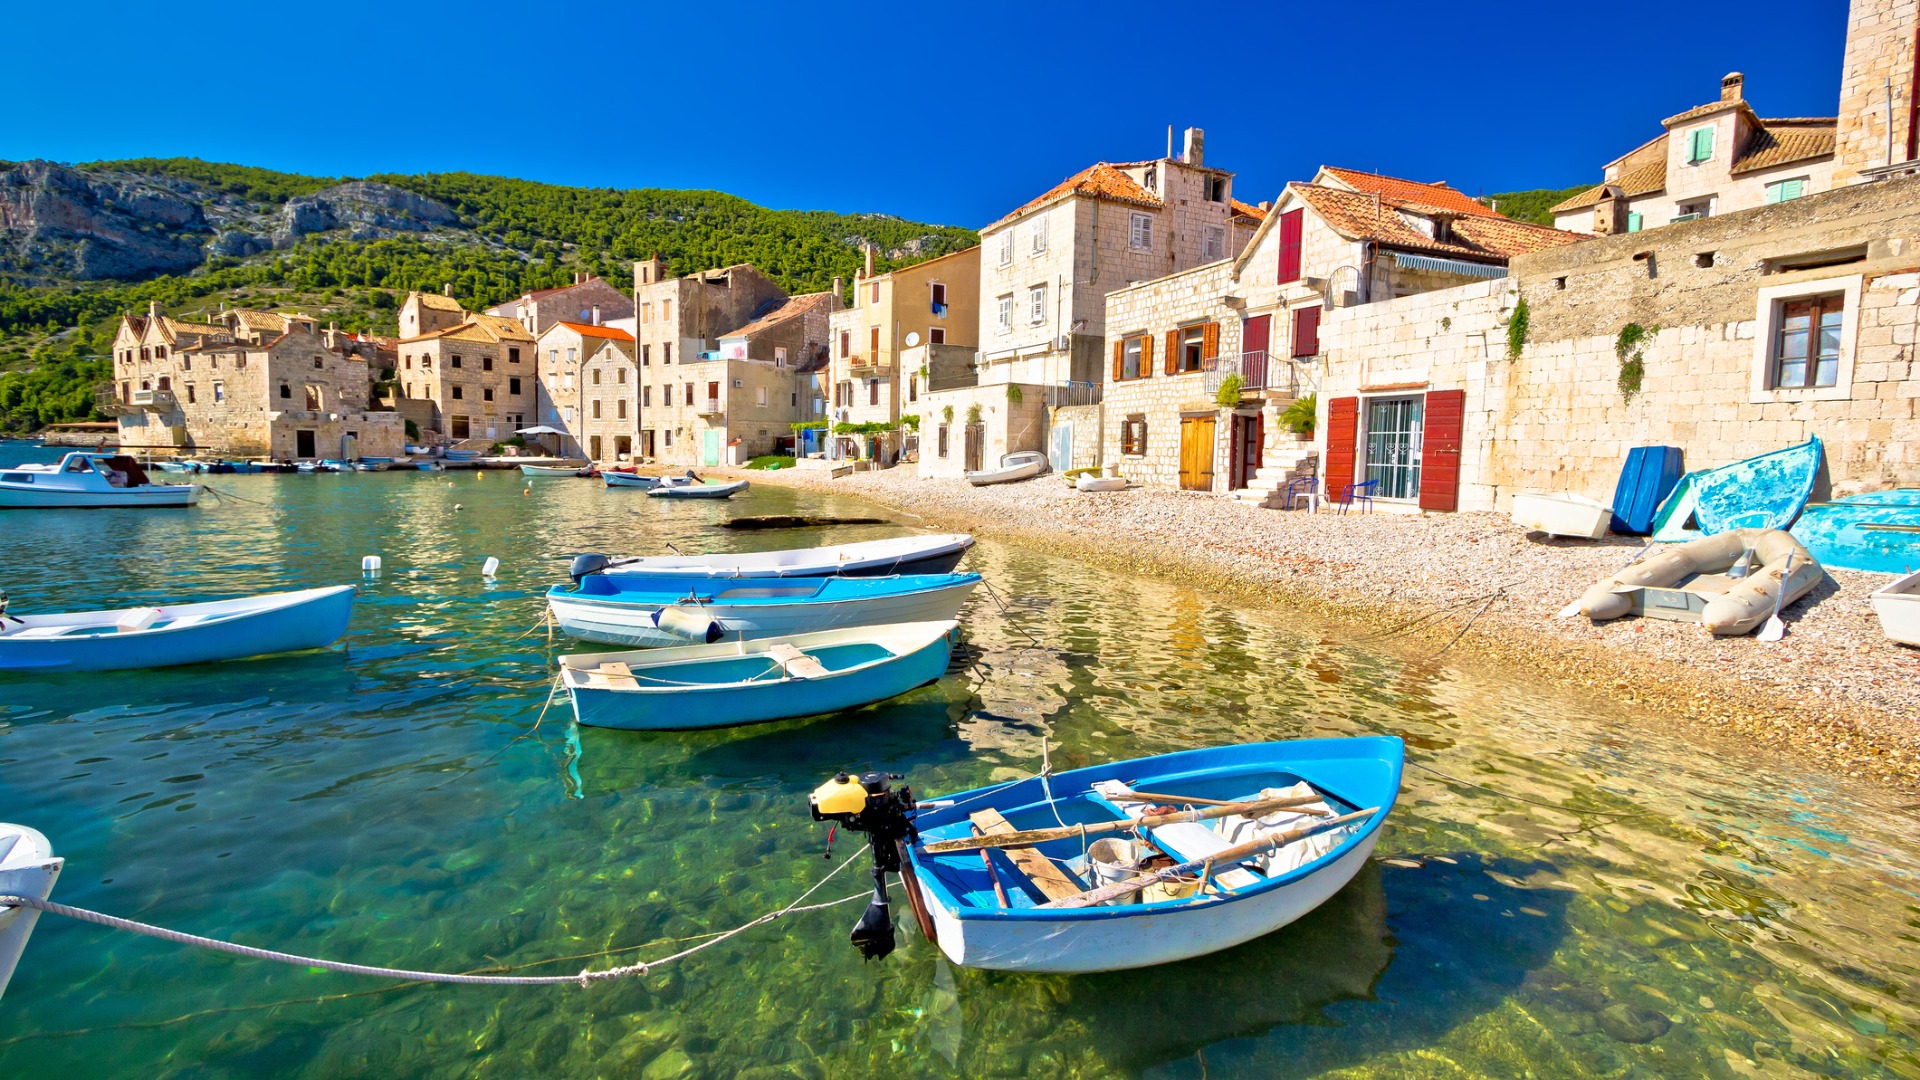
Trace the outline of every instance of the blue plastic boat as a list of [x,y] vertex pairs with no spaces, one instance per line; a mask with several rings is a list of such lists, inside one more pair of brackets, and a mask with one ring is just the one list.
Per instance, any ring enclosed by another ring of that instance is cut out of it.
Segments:
[[1661,446],[1647,446],[1630,449],[1615,492],[1610,530],[1616,534],[1645,535],[1651,531],[1657,509],[1677,484],[1682,474],[1682,453],[1679,447]]
[[[1050,778],[1051,804],[1039,777],[945,797],[915,818],[921,841],[907,852],[941,949],[956,964],[990,969],[1067,973],[1115,970],[1173,962],[1222,950],[1267,934],[1304,916],[1344,887],[1364,866],[1398,795],[1405,747],[1397,736],[1258,743],[1140,758],[1059,773]],[[1137,872],[1076,836],[1017,848],[928,853],[927,844],[985,833],[1141,819],[1149,796],[1242,801],[1275,797],[1280,793],[1318,797],[1319,804],[1247,818],[1187,822],[1144,830],[1152,846],[1134,849],[1134,857],[1166,855],[1182,866],[1331,817],[1358,815],[1338,828],[1297,839],[1268,854],[1231,859],[1119,902],[1082,906],[1084,893]]]
[[952,620],[982,578],[975,573],[861,578],[781,578],[601,573],[583,576],[574,588],[555,586],[547,596],[556,624],[570,636],[612,644],[645,647],[672,646],[730,638],[747,640],[856,626]]
[[1791,532],[1824,567],[1899,574],[1920,570],[1920,489],[1894,489],[1859,494],[1835,501],[1809,504]]
[[636,730],[702,729],[759,723],[842,711],[890,698],[940,679],[949,664],[957,623],[945,621],[844,629],[778,639],[688,646],[670,649],[562,656],[558,663],[578,721],[581,725]]
[[1738,528],[1789,529],[1809,500],[1822,462],[1822,443],[1814,436],[1808,442],[1715,468],[1686,474],[1661,507],[1653,523],[1652,539],[1663,542],[1679,542]]
[[23,617],[0,616],[0,671],[77,671],[145,668],[199,663],[326,647],[346,633],[355,594],[353,586],[337,586],[208,603]]

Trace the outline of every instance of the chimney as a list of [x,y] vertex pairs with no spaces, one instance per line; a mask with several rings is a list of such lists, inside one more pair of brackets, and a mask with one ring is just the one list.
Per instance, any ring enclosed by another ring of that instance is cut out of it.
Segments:
[[1622,188],[1616,185],[1607,185],[1594,209],[1593,232],[1601,237],[1627,232],[1629,204]]
[[148,312],[148,317],[152,319],[158,319],[161,315],[160,303],[156,300],[150,300]]
[[1169,124],[1167,130],[1166,159],[1173,159],[1174,133],[1173,125]]
[[831,292],[833,299],[830,303],[830,308],[837,308],[844,294],[844,280],[841,276],[836,276],[832,279]]
[[443,284],[443,296],[452,297],[452,287],[450,283]]
[[1262,200],[1257,205],[1258,209],[1264,213],[1271,209],[1272,203],[1266,200]]
[[1202,129],[1194,127],[1185,128],[1182,160],[1189,165],[1198,167],[1203,165],[1204,149],[1204,133]]
[[1734,102],[1743,100],[1743,93],[1744,75],[1738,72],[1731,72],[1722,79],[1720,101],[1725,102]]
[[864,276],[870,279],[874,276],[875,272],[874,245],[870,242],[864,245]]
[[591,325],[598,326],[602,325],[601,312],[600,306],[596,304],[591,307]]

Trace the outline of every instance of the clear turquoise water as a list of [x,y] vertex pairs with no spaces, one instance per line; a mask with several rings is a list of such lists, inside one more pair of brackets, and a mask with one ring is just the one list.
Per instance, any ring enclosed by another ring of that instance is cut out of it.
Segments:
[[[886,767],[933,793],[1036,769],[1044,736],[1059,767],[1234,740],[1388,731],[1406,735],[1423,763],[1554,807],[1518,803],[1413,770],[1376,861],[1353,885],[1300,924],[1237,950],[1173,967],[1093,977],[1026,977],[951,969],[909,931],[887,961],[864,965],[844,940],[858,905],[757,929],[645,980],[584,990],[409,987],[213,955],[45,918],[0,1009],[0,1074],[84,1077],[853,1076],[1920,1076],[1919,822],[1882,795],[1729,746],[1639,731],[1632,716],[1406,652],[1395,637],[1357,635],[1165,582],[1098,573],[1044,553],[983,543],[969,559],[1007,603],[981,595],[966,613],[973,666],[895,702],[841,717],[711,733],[654,735],[570,729],[563,701],[541,719],[551,666],[539,599],[575,552],[782,546],[810,533],[725,533],[707,527],[725,514],[873,512],[863,504],[760,487],[732,504],[666,504],[582,482],[457,473],[204,478],[244,499],[189,510],[0,516],[0,579],[19,612],[158,602],[359,580],[362,555],[382,554],[386,571],[364,584],[348,645],[327,652],[191,669],[0,681],[0,818],[41,828],[69,861],[55,898],[190,931],[340,959],[445,970],[571,971],[673,952],[671,941],[736,925],[791,899],[825,872],[822,830],[806,819],[804,794],[838,767]],[[890,534],[877,527],[830,530],[834,540]],[[498,582],[480,580],[485,557],[501,558]]]

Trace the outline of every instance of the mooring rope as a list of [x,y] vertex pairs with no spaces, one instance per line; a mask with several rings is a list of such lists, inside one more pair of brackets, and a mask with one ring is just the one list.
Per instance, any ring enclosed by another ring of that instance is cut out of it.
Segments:
[[444,973],[347,963],[252,947],[183,932],[42,899],[15,895],[0,895],[0,906],[22,906],[81,921],[238,956],[317,968],[340,973],[434,983],[480,985],[541,986],[570,984],[585,987],[594,983],[647,974],[654,969],[685,958],[728,939],[791,914],[821,910],[872,897],[871,891],[808,906],[802,903],[867,851],[862,848],[789,904],[715,936],[699,944],[660,959],[596,971],[585,969],[573,975],[541,976],[479,975]]

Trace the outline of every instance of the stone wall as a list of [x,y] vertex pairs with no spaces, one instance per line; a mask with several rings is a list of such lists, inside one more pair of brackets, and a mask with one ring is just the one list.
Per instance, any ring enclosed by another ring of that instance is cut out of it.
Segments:
[[[1917,76],[1915,61],[1916,28],[1920,26],[1920,8],[1910,0],[1851,0],[1839,98],[1839,112],[1834,182],[1849,183],[1862,171],[1911,159],[1913,135],[1910,128]],[[1887,79],[1892,83],[1892,131],[1889,139]]]
[[[1020,387],[1020,402],[1008,399],[1008,383],[1000,382],[986,385],[943,391],[927,395],[923,402],[918,470],[922,477],[958,478],[965,475],[964,441],[970,408],[978,405],[983,434],[982,467],[994,468],[1004,454],[1025,450],[1045,450],[1048,431],[1044,387],[1031,384],[1012,384]],[[949,428],[949,453],[943,457],[938,452],[939,428],[944,424]],[[952,407],[952,420],[945,419],[945,409]]]

